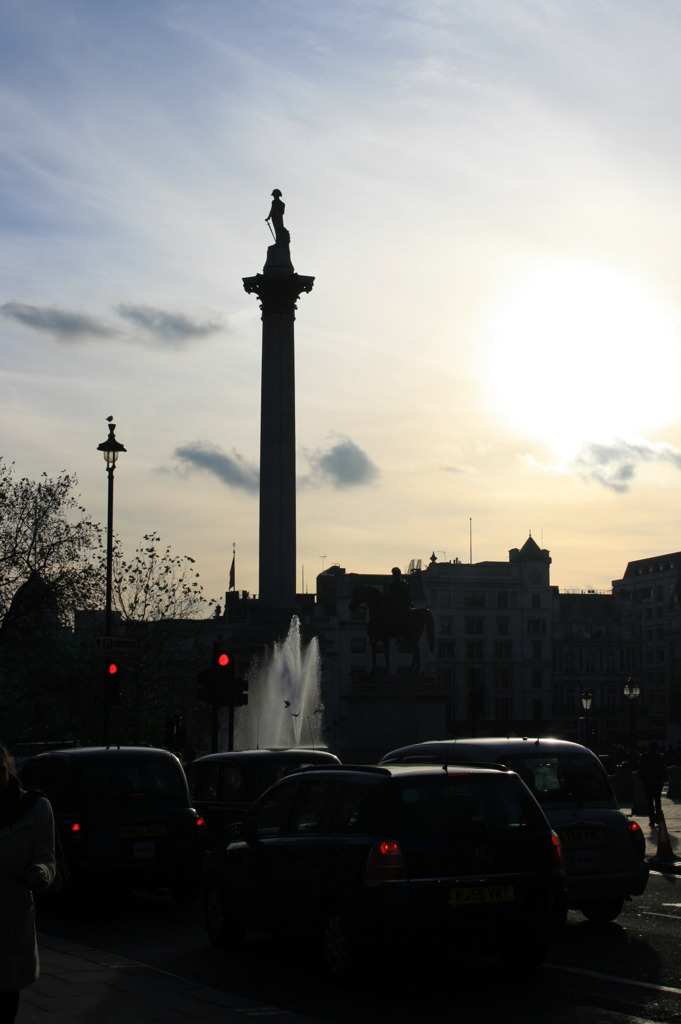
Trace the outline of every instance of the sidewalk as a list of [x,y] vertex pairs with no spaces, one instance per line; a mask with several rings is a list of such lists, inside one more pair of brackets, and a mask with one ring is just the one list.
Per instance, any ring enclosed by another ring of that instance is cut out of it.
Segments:
[[650,828],[648,821],[648,815],[646,810],[641,810],[641,804],[635,804],[632,814],[632,807],[623,803],[619,804],[623,812],[637,821],[643,831],[646,838],[646,857],[651,863],[651,870],[666,871],[681,874],[681,800],[671,800],[663,793],[662,802],[662,809],[667,830],[671,856],[663,854],[658,861],[657,857],[660,846],[659,828]]
[[[270,1024],[322,1024],[322,1022],[216,989],[198,985],[186,979],[116,955],[77,945],[40,933],[41,977],[35,985],[23,990],[16,1024],[28,1024],[40,1021],[48,1013],[52,1024],[187,1024],[242,1024],[246,1021],[266,1021]],[[631,814],[632,808],[623,803],[621,809],[639,822],[646,838],[646,857],[652,860],[651,869],[681,873],[681,801],[673,801],[664,796],[662,803],[672,856],[656,862],[659,847],[658,830],[649,828],[646,813]]]
[[22,991],[16,1024],[42,1021],[49,1014],[51,1024],[196,1024],[243,1024],[247,1021],[274,1024],[322,1024],[322,1022],[216,989],[199,985],[183,978],[116,955],[77,945],[39,933],[41,976],[36,984]]

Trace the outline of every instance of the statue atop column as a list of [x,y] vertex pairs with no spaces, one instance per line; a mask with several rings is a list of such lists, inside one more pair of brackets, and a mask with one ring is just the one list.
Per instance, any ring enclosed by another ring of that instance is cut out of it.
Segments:
[[281,190],[275,189],[271,192],[272,200],[269,214],[265,219],[274,241],[267,249],[267,256],[262,274],[242,279],[247,293],[256,293],[261,299],[263,312],[294,313],[297,300],[302,292],[311,292],[315,278],[296,274],[291,260],[290,249],[290,234],[283,224],[285,205],[281,198],[282,194]]
[[279,189],[274,189],[272,193],[273,198],[269,215],[266,220],[270,227],[277,245],[290,245],[290,232],[284,227],[283,220],[285,209],[285,205],[281,199],[282,194]]

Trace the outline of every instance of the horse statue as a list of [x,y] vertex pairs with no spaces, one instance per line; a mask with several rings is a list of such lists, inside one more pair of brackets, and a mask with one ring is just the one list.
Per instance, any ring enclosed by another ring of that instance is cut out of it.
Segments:
[[421,667],[420,650],[420,638],[425,629],[430,652],[434,651],[434,619],[428,608],[407,608],[401,624],[392,623],[387,615],[384,594],[374,586],[358,585],[352,589],[349,605],[350,612],[364,604],[368,608],[369,617],[367,632],[372,652],[372,662],[371,675],[376,674],[378,646],[382,644],[386,673],[389,673],[390,639],[404,640],[411,649],[412,659],[409,672],[418,673]]

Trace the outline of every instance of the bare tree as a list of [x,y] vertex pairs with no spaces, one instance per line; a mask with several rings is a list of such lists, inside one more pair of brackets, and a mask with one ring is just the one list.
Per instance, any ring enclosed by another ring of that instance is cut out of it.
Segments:
[[0,620],[4,618],[18,589],[36,572],[50,587],[56,601],[60,623],[71,624],[75,610],[95,607],[102,600],[103,582],[96,556],[101,548],[101,527],[92,521],[76,495],[77,477],[64,471],[56,478],[49,478],[45,472],[37,482],[26,478],[16,479],[13,463],[9,464],[0,456]]

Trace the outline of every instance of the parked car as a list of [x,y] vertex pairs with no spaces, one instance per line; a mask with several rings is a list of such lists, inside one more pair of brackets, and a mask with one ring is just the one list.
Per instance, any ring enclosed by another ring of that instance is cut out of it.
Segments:
[[451,937],[473,949],[476,942],[484,943],[514,965],[530,968],[542,963],[551,934],[565,923],[565,887],[559,842],[535,799],[514,773],[499,769],[416,766],[352,767],[341,765],[299,771],[277,782],[256,801],[242,823],[230,826],[227,846],[208,854],[204,875],[204,907],[208,935],[216,946],[235,946],[247,930],[299,941],[306,952],[320,950],[329,975],[344,980],[361,963],[374,963],[382,947],[396,949],[391,940],[398,935],[400,949],[413,940],[419,947],[440,948]]
[[179,760],[166,750],[146,747],[90,747],[49,751],[28,759],[21,772],[23,786],[40,788],[51,801],[66,867],[67,887],[71,892],[114,891],[124,888],[169,889],[175,901],[183,906],[195,900],[200,890],[201,869],[205,855],[205,823],[191,806],[185,774]]
[[298,768],[331,763],[338,764],[340,760],[328,751],[299,748],[223,752],[207,755],[190,762],[186,769],[192,803],[207,823],[209,846],[218,846],[224,841],[227,826],[242,819],[250,806],[268,787],[288,773]]
[[612,785],[599,758],[586,747],[569,741],[538,738],[476,738],[416,743],[394,750],[384,756],[380,763],[386,765],[402,763],[434,763],[439,764],[488,762],[501,764],[518,773],[535,796],[560,839],[564,856],[569,907],[580,910],[589,920],[605,923],[615,919],[621,912],[625,899],[642,894],[647,886],[649,866],[645,858],[645,837],[639,825],[620,811]]

